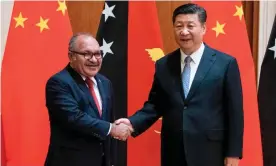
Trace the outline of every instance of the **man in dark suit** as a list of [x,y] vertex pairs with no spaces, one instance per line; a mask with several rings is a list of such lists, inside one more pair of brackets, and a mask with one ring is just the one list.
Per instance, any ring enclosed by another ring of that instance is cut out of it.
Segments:
[[124,140],[130,133],[130,128],[126,125],[116,125],[109,122],[114,122],[113,111],[113,98],[111,82],[105,77],[98,73],[102,63],[102,56],[98,42],[89,34],[85,33],[80,33],[73,36],[69,43],[69,54],[70,63],[61,71],[51,77],[48,81],[46,87],[46,104],[49,114],[51,134],[49,147],[47,157],[45,162],[45,166],[111,166],[114,162],[113,154],[114,142],[111,137],[119,137]]
[[162,116],[161,149],[161,166],[238,166],[239,160],[242,156],[243,138],[243,105],[242,90],[239,70],[237,62],[235,58],[222,52],[211,48],[202,41],[206,30],[206,19],[207,17],[205,9],[195,4],[185,4],[175,9],[173,16],[173,24],[176,41],[180,48],[167,55],[156,62],[154,80],[149,96],[142,109],[138,111],[131,117],[117,120],[117,124],[124,123],[133,127],[134,131],[131,135],[135,137],[147,130],[147,129]]

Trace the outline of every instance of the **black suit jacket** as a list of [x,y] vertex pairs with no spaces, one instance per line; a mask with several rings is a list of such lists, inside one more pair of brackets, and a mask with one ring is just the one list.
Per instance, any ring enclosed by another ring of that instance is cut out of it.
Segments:
[[48,109],[50,122],[50,132],[51,130],[50,143],[47,156],[44,166],[102,166],[103,158],[102,156],[104,155],[106,166],[110,166],[113,165],[112,146],[113,148],[111,137],[107,136],[110,126],[110,122],[114,122],[113,113],[113,93],[111,82],[102,75],[98,74],[95,76],[102,100],[102,116],[100,116],[92,96],[89,91],[89,89],[80,75],[68,65],[65,69],[54,75],[48,80],[46,87],[46,105]]
[[161,149],[161,160],[162,166],[188,165],[189,166],[223,166],[223,161],[225,157],[242,157],[243,133],[243,105],[242,90],[239,70],[237,62],[235,58],[213,49],[205,45],[205,49],[189,92],[187,98],[184,97],[181,78],[181,57],[179,49],[162,58],[156,62],[156,70],[152,87],[148,99],[143,108],[129,118],[135,130],[132,136],[137,136],[150,127],[156,120],[162,116]]

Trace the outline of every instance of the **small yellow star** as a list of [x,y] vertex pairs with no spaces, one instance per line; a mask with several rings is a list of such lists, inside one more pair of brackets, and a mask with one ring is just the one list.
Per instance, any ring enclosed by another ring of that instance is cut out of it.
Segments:
[[46,19],[44,20],[40,15],[40,22],[35,25],[39,27],[40,27],[40,32],[41,32],[45,29],[49,29],[48,25],[47,24],[49,20],[50,19]]
[[225,25],[225,22],[224,24],[220,24],[217,20],[216,25],[217,26],[211,29],[215,31],[216,31],[216,38],[221,32],[221,34],[225,34],[224,29],[223,29]]
[[16,24],[15,28],[17,28],[18,26],[22,26],[20,27],[24,28],[24,21],[25,21],[29,18],[23,18],[22,13],[20,12],[18,17],[14,17],[15,22],[16,20]]
[[239,19],[242,20],[242,17],[244,13],[243,14],[243,10],[242,5],[240,7],[236,6],[235,5],[236,9],[236,13],[232,16],[239,16]]
[[65,15],[65,11],[67,10],[67,6],[66,5],[65,0],[62,2],[59,0],[58,1],[59,6],[58,9],[55,11],[62,11],[63,15]]

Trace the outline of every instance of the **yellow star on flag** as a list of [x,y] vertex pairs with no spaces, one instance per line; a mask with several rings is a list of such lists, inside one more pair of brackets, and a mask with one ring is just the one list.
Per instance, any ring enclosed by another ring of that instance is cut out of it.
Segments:
[[55,11],[61,11],[64,16],[65,14],[66,9],[67,11],[67,7],[65,1],[65,0],[62,2],[59,0],[58,1],[59,6],[58,9]]
[[40,15],[40,22],[35,25],[39,27],[40,27],[40,32],[41,32],[45,29],[49,29],[48,25],[47,24],[49,20],[50,19],[46,19],[44,20]]
[[23,29],[24,27],[24,21],[25,21],[29,18],[25,18],[23,17],[21,12],[20,12],[18,17],[14,17],[15,22],[16,20],[16,24],[15,28],[18,28],[16,27],[21,26]]
[[235,5],[236,9],[236,13],[232,16],[239,16],[239,19],[242,20],[242,17],[244,13],[243,14],[243,10],[242,5],[240,7],[236,6]]
[[225,34],[224,29],[223,29],[225,25],[225,22],[224,24],[220,24],[217,20],[216,25],[217,26],[211,29],[213,30],[216,32],[216,36],[217,38],[219,34]]

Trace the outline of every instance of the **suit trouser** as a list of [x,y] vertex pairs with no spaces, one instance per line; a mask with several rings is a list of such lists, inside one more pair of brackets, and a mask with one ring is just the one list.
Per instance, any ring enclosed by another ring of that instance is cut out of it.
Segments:
[[105,164],[106,160],[105,162],[105,156],[102,156],[102,166],[106,166],[106,162]]

